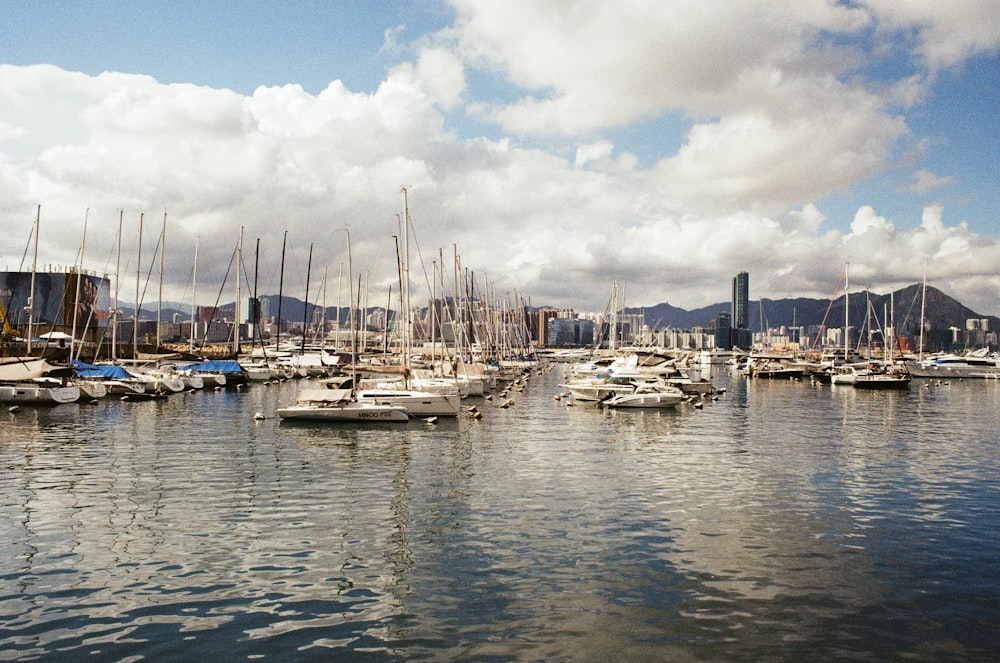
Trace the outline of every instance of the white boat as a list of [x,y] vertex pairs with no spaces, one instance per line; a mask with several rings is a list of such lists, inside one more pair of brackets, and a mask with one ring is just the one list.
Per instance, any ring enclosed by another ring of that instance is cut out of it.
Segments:
[[102,366],[87,364],[77,361],[73,364],[76,375],[75,382],[85,393],[96,394],[103,388],[105,395],[112,396],[119,396],[141,394],[145,392],[145,381],[135,377],[120,365]]
[[245,363],[241,362],[240,365],[247,375],[247,379],[251,382],[263,382],[272,380],[273,376],[271,368],[267,364],[253,363]]
[[430,417],[434,416],[457,417],[460,409],[460,398],[457,393],[441,394],[415,390],[377,389],[362,388],[357,391],[356,395],[359,402],[402,407],[406,409],[410,416],[419,417]]
[[567,382],[559,384],[559,387],[567,389],[575,400],[599,402],[620,394],[627,394],[632,393],[637,389],[633,379],[611,376],[609,377],[571,380]]
[[615,395],[601,402],[602,406],[621,408],[659,408],[674,407],[682,401],[685,395],[679,388],[668,386],[641,386],[631,393],[624,393]]
[[841,365],[831,369],[830,378],[830,383],[837,385],[853,385],[856,381],[858,375],[864,373],[864,369],[858,369],[851,365]]
[[33,357],[1,357],[0,362],[0,382],[14,382],[42,377],[60,368],[49,363],[45,360]]
[[776,360],[756,360],[750,363],[749,371],[750,377],[769,379],[792,379],[801,378],[806,371],[802,366],[790,364]]
[[95,380],[74,379],[70,384],[79,388],[81,392],[81,398],[98,399],[105,397],[108,393],[107,386],[102,382]]
[[185,387],[184,381],[177,375],[167,372],[153,369],[148,371],[132,370],[128,371],[141,381],[145,383],[145,390],[149,393],[175,393],[183,391]]
[[344,379],[335,378],[325,381],[325,387],[305,389],[299,391],[295,404],[277,408],[277,416],[282,419],[335,422],[408,422],[409,414],[405,407],[362,401],[358,399],[353,388],[353,380],[348,377]]
[[80,398],[81,392],[78,386],[53,386],[38,382],[24,381],[25,382],[6,383],[0,384],[0,403],[46,405],[56,405],[76,402]]
[[102,380],[108,395],[122,397],[130,397],[145,394],[146,390],[146,382],[135,379],[123,378],[120,379],[110,378]]
[[190,373],[184,374],[178,374],[176,375],[180,378],[184,385],[185,389],[190,390],[197,390],[204,389],[206,385],[202,376]]
[[910,369],[913,376],[943,379],[973,378],[990,379],[1000,379],[1000,359],[995,355],[989,355],[985,349],[960,355],[951,354],[929,357],[920,362],[916,362]]

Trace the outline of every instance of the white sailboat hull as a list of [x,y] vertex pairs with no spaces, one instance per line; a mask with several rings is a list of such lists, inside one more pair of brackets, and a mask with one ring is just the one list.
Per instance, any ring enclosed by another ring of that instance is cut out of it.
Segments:
[[358,402],[402,407],[412,416],[423,417],[438,416],[453,417],[458,416],[460,408],[460,397],[456,394],[440,394],[413,390],[363,389],[357,392]]
[[342,405],[311,405],[297,404],[277,409],[277,414],[280,419],[337,422],[406,422],[410,419],[406,409],[387,405],[383,405],[356,403],[349,403]]
[[683,400],[683,392],[677,389],[661,390],[639,391],[629,394],[618,394],[602,402],[605,407],[628,408],[661,408],[674,407]]
[[64,386],[56,387],[40,385],[29,383],[13,383],[11,384],[0,384],[0,402],[6,403],[48,405],[54,405],[72,403],[79,400],[81,392],[78,386]]

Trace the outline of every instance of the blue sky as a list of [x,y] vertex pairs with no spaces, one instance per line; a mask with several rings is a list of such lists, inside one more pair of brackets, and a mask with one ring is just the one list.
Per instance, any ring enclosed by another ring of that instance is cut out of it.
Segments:
[[418,0],[411,2],[4,2],[0,34],[0,209],[7,232],[0,242],[0,267],[17,268],[39,202],[46,222],[66,231],[42,236],[46,262],[73,264],[80,249],[84,211],[89,209],[87,268],[104,273],[120,209],[127,210],[128,240],[137,245],[137,214],[170,215],[170,292],[184,298],[194,243],[209,236],[199,274],[218,279],[241,227],[249,238],[260,237],[273,264],[285,229],[302,259],[312,243],[332,273],[346,263],[345,226],[350,226],[355,259],[371,276],[373,294],[395,282],[393,235],[401,185],[409,187],[414,226],[423,254],[462,255],[462,263],[507,291],[582,311],[601,309],[614,280],[628,283],[628,305],[673,304],[690,308],[728,299],[731,275],[749,270],[752,297],[829,296],[846,261],[859,282],[881,292],[917,281],[927,263],[929,282],[984,314],[1000,314],[1000,129],[1000,0],[971,1],[952,8],[884,0],[755,2],[569,3]]

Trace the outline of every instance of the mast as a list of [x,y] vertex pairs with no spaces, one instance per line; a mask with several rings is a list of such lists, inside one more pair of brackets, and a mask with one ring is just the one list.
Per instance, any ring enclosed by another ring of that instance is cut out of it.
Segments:
[[233,355],[238,355],[240,348],[240,312],[241,282],[242,256],[244,227],[241,225],[237,249],[236,282],[236,298],[234,306]]
[[437,273],[438,265],[436,260],[432,260],[432,288],[431,295],[430,318],[431,334],[430,332],[431,348],[431,362],[432,370],[435,365],[436,359],[436,353],[435,349],[436,343],[436,314],[437,278]]
[[36,205],[36,216],[34,232],[34,254],[32,266],[32,273],[30,285],[30,290],[26,308],[27,316],[27,342],[26,349],[29,356],[31,352],[31,341],[33,334],[33,320],[34,316],[33,305],[35,293],[37,265],[38,242],[40,223],[40,203]]
[[117,257],[115,277],[115,284],[114,303],[110,312],[112,319],[112,343],[111,356],[112,364],[115,364],[117,359],[117,322],[120,314],[119,307],[121,248],[124,210],[120,209],[117,249]]
[[138,343],[138,328],[140,304],[140,279],[141,259],[142,233],[144,217],[144,213],[140,212],[139,231],[137,255],[136,286],[136,294],[133,330],[133,361],[137,359],[138,353],[137,349]]
[[844,337],[844,361],[849,362],[849,262],[845,264],[845,314]]
[[921,312],[921,316],[919,340],[918,361],[922,361],[924,342],[925,305],[926,295],[926,281],[927,263],[925,259],[922,291]]
[[197,272],[198,252],[200,236],[196,234],[196,243],[194,255],[193,277],[192,284],[191,322],[189,336],[189,352],[193,353],[194,347],[194,340],[196,301]]
[[[362,313],[361,322],[361,336],[362,342],[361,344],[362,352],[366,351],[368,346],[368,337],[367,322],[369,314],[369,280],[370,272],[366,269],[364,281],[363,296],[362,300],[363,305],[360,309]],[[360,287],[360,273],[359,275],[359,289]]]
[[[281,317],[283,294],[283,287],[284,269],[287,240],[287,229],[284,233],[283,241],[281,262],[279,280],[279,290],[278,307],[275,344],[275,350],[277,351],[279,346],[281,333]],[[265,354],[265,361],[266,359],[266,351]]]
[[354,295],[353,284],[353,267],[349,226],[344,225],[347,238],[348,258],[348,266],[349,278],[348,276],[350,305],[349,313],[351,344],[352,370],[352,375],[356,375],[356,364],[355,325]]
[[251,352],[255,348],[257,327],[259,320],[259,306],[257,285],[258,283],[259,257],[259,248],[260,238],[258,237],[256,242],[255,255],[255,267],[253,289],[253,309],[251,317]]
[[301,345],[301,353],[304,354],[305,350],[306,330],[308,329],[308,304],[311,267],[313,248],[313,244],[310,242],[310,247],[307,268],[307,273],[304,308],[303,321],[303,331]]
[[408,192],[406,187],[402,187],[404,210],[402,222],[403,226],[403,245],[402,258],[403,290],[401,294],[404,304],[404,321],[405,329],[403,337],[403,358],[405,367],[409,365],[412,345],[411,293],[408,265],[409,261],[409,229]]
[[74,358],[75,337],[77,328],[80,297],[81,279],[81,273],[84,257],[87,226],[89,217],[89,208],[86,208],[83,235],[81,244],[80,259],[77,268],[74,308],[69,358],[72,362]]
[[160,240],[159,282],[156,335],[156,344],[157,352],[159,351],[161,340],[161,319],[163,292],[163,277],[164,265],[165,237],[167,216],[167,212],[164,210],[163,222]]
[[343,278],[343,262],[341,262],[339,266],[338,277],[338,294],[336,311],[337,309],[337,318],[336,327],[337,331],[335,347],[338,350],[342,348],[341,337],[342,326],[341,319],[342,292]]
[[320,334],[321,342],[321,353],[326,347],[326,321],[327,303],[328,265],[324,267],[322,286],[322,298]]

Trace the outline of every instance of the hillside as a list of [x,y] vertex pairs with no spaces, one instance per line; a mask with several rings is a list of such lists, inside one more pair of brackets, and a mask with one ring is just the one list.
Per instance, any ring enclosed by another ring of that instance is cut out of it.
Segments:
[[[768,328],[799,326],[810,327],[825,323],[827,327],[842,327],[844,323],[844,296],[833,300],[803,298],[751,300],[749,326],[753,332],[761,330],[761,323]],[[685,329],[710,326],[719,313],[731,311],[730,302],[723,302],[688,311],[666,303],[644,308],[626,308],[626,313],[634,314],[643,313],[647,324],[654,329],[670,328]],[[934,287],[927,286],[924,318],[930,329],[945,330],[951,327],[965,328],[967,319],[989,319],[990,329],[1000,329],[1000,318],[979,314]],[[921,312],[921,284],[915,284],[894,292],[894,318],[900,334],[915,334],[918,328]],[[850,326],[862,327],[870,301],[870,311],[881,321],[890,301],[889,294],[856,292],[849,295]],[[302,299],[286,296],[282,298],[282,318],[290,322],[302,322],[304,310]],[[165,304],[160,319],[169,320],[176,311],[184,321],[190,317],[190,309],[179,309]],[[277,315],[279,298],[275,295],[265,295],[272,317]],[[145,319],[155,319],[156,311],[144,305],[143,311]],[[337,307],[327,307],[326,320],[335,320]],[[233,303],[229,302],[219,307],[232,316]],[[347,307],[341,307],[341,316],[345,321],[349,313]],[[124,316],[131,316],[131,310],[123,306]],[[315,307],[310,303],[310,315]]]
[[[844,323],[844,295],[832,301],[828,300],[803,298],[772,300],[751,300],[749,326],[752,331],[759,331],[762,326],[772,328],[783,326],[817,326],[825,323],[827,327],[842,327]],[[668,327],[686,329],[694,327],[709,327],[720,312],[731,312],[731,303],[724,302],[689,311],[665,303],[646,308],[627,308],[626,313],[644,313],[646,323],[655,328]],[[924,318],[930,329],[965,328],[966,320],[972,318],[989,319],[991,329],[1000,329],[1000,317],[980,315],[939,290],[928,285],[927,289]],[[894,308],[893,315],[901,334],[913,333],[918,329],[921,315],[921,284],[915,284],[895,292],[892,296]],[[867,308],[881,321],[890,303],[890,295],[859,292],[849,294],[849,319],[852,326],[859,327],[863,324]]]

